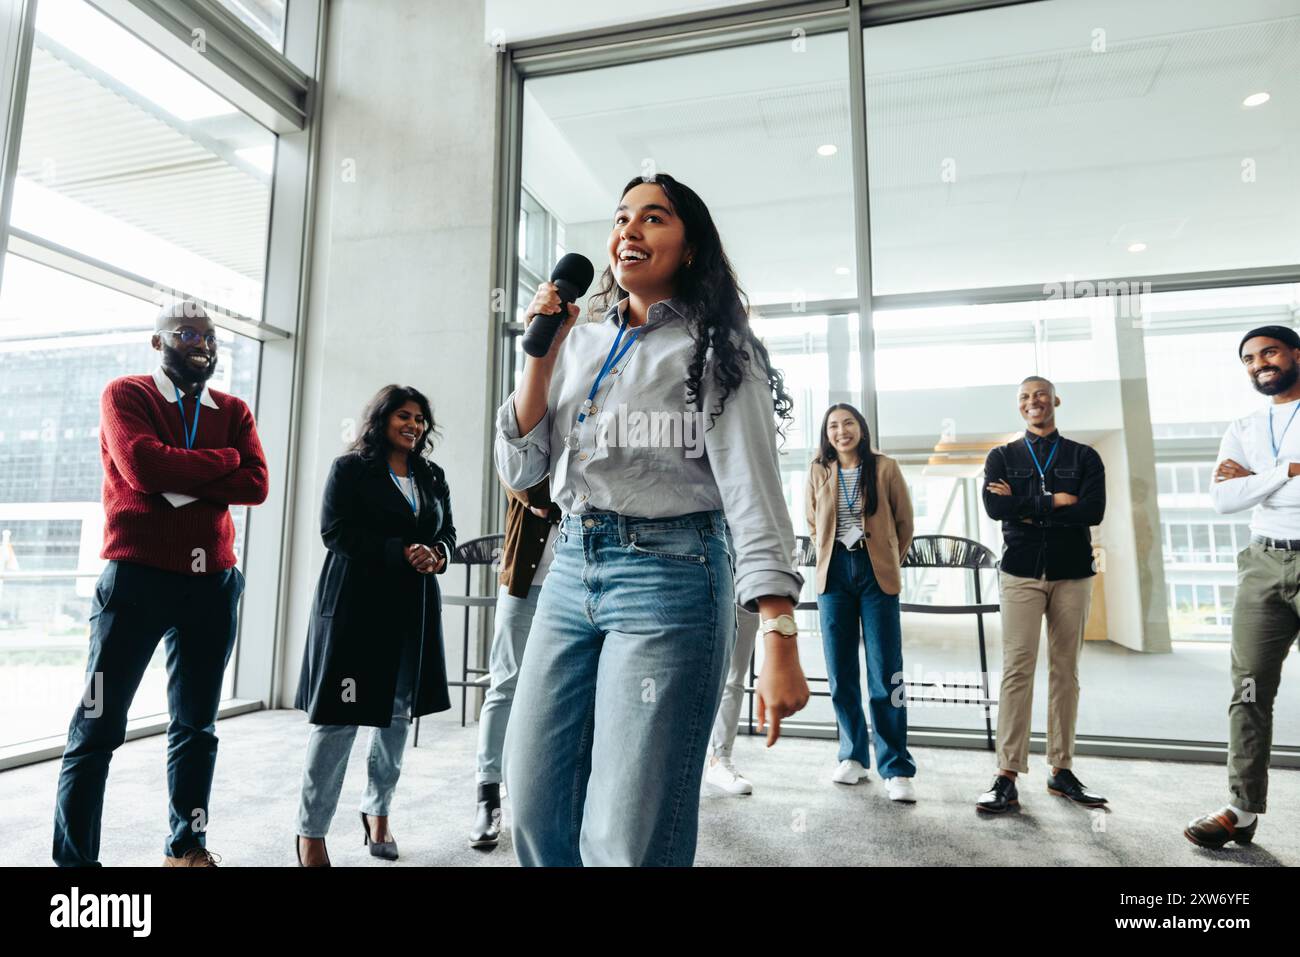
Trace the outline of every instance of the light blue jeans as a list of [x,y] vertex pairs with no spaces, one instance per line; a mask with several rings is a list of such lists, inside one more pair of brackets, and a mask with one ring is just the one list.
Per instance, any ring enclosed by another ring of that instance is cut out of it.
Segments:
[[476,780],[479,784],[501,782],[503,748],[519,671],[542,586],[533,584],[525,598],[513,597],[505,587],[500,588],[496,604],[494,635],[489,658],[490,685],[480,712]]
[[[327,834],[338,803],[350,754],[358,729],[356,725],[312,725],[302,780],[297,834],[311,838],[323,838]],[[368,783],[360,808],[366,815],[387,816],[400,771],[410,723],[409,716],[414,688],[418,641],[406,640],[396,684],[391,723],[387,728],[371,727],[367,770]]]
[[731,541],[721,512],[714,511],[663,519],[639,519],[605,512],[565,516],[558,535],[552,568],[542,589],[506,739],[506,780],[512,801],[514,846],[521,864],[572,866],[644,865],[689,866],[694,861],[703,763],[735,637],[736,622]]
[[745,686],[751,657],[755,646],[760,619],[759,615],[737,607],[737,630],[735,644],[718,712],[711,735],[711,752],[720,760],[730,758],[738,728],[739,720],[745,698]]

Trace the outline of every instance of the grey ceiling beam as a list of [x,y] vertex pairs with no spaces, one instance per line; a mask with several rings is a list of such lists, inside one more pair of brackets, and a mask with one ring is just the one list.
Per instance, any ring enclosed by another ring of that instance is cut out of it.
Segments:
[[91,4],[274,133],[291,133],[306,128],[311,81],[307,75],[214,0],[86,0]]
[[173,300],[186,299],[199,303],[218,327],[262,342],[290,339],[288,331],[179,290],[173,290],[129,271],[52,242],[23,230],[11,227],[8,231],[7,251],[11,254],[141,300],[163,305]]

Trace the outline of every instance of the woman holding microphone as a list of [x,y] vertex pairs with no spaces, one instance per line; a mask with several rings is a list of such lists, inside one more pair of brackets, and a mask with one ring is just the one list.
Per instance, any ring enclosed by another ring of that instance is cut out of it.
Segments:
[[359,725],[370,726],[368,784],[360,811],[364,842],[373,856],[395,861],[398,847],[388,827],[389,807],[399,775],[411,717],[450,709],[442,637],[440,589],[433,575],[444,571],[457,543],[444,471],[428,459],[428,435],[435,427],[428,399],[414,388],[391,385],[382,388],[366,408],[361,434],[348,453],[335,460],[326,485],[322,510],[322,537],[328,550],[315,595],[296,702],[312,724],[303,774],[296,844],[300,866],[330,866],[324,840],[337,805],[350,752]]
[[870,760],[868,730],[862,707],[858,651],[860,643],[865,643],[869,699],[878,768],[891,800],[913,804],[915,765],[907,747],[907,713],[901,683],[903,670],[900,611],[901,564],[913,536],[913,513],[907,486],[896,461],[872,449],[867,421],[852,404],[834,404],[824,416],[818,455],[811,464],[807,484],[807,523],[816,546],[817,599],[832,701],[839,731],[839,765],[831,778],[835,783],[855,784],[866,778]]
[[[708,210],[694,191],[665,174],[631,180],[618,200],[607,245],[608,265],[592,304],[593,321],[574,326],[579,307],[572,305],[546,357],[526,359],[519,387],[497,412],[497,468],[510,488],[526,489],[550,473],[552,496],[564,513],[550,572],[542,589],[507,733],[505,775],[513,806],[513,838],[524,865],[691,865],[695,853],[700,785],[708,740],[735,638],[735,602],[761,615],[766,655],[758,685],[760,726],[770,719],[769,746],[777,740],[780,720],[803,708],[809,695],[794,641],[793,609],[803,580],[791,566],[794,539],[778,471],[775,419],[788,417],[791,401],[764,348],[750,330],[745,303]],[[544,282],[526,311],[528,319],[561,311],[556,287]]]

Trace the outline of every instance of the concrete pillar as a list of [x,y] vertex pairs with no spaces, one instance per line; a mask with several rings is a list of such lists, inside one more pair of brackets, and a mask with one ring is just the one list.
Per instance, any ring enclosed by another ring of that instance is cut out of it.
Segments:
[[1107,468],[1107,517],[1099,533],[1104,552],[1108,639],[1134,650],[1149,652],[1172,651],[1163,568],[1162,539],[1158,507],[1154,445],[1147,386],[1144,340],[1141,327],[1118,308],[1112,319],[1118,370],[1118,431],[1112,431],[1095,445]]
[[[380,387],[391,382],[415,386],[428,394],[443,435],[432,457],[448,474],[455,524],[462,542],[485,532],[483,518],[494,510],[482,500],[487,449],[489,349],[494,324],[490,306],[496,71],[495,52],[484,42],[483,5],[456,0],[331,0],[323,85],[323,114],[309,313],[304,334],[303,412],[296,441],[298,464],[290,533],[291,599],[279,683],[281,705],[292,703],[313,593],[325,553],[318,528],[321,493],[332,460],[345,449],[348,423]],[[459,612],[447,611],[448,673],[460,674]],[[463,589],[462,573],[441,577],[444,592]]]

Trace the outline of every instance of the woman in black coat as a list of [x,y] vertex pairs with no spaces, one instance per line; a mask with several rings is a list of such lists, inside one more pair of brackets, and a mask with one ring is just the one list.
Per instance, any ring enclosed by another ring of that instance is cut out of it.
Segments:
[[363,431],[349,453],[335,459],[326,485],[322,510],[322,536],[328,550],[316,591],[295,706],[307,712],[312,725],[302,783],[297,842],[298,861],[305,866],[329,866],[324,839],[335,811],[357,726],[371,726],[368,767],[369,781],[361,810],[361,823],[372,855],[396,860],[397,846],[387,826],[388,809],[399,774],[411,718],[450,709],[442,637],[440,591],[434,575],[444,571],[457,543],[444,471],[425,457],[428,437],[435,425],[427,398],[414,388],[388,385],[377,394],[364,413]]

